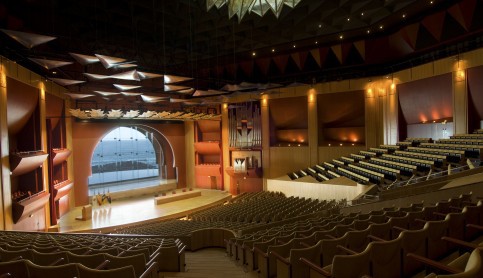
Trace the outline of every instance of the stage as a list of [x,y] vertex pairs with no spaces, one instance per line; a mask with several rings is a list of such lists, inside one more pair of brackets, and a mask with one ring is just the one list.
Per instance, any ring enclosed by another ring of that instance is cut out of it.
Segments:
[[[76,207],[60,218],[58,224],[60,232],[85,232],[108,233],[118,228],[134,224],[147,223],[155,221],[179,218],[200,210],[223,203],[231,198],[231,194],[223,191],[203,189],[194,189],[202,192],[200,196],[159,205],[155,205],[154,195],[150,195],[118,199],[112,201],[112,205],[92,206],[92,219],[84,221],[74,219],[81,215],[82,207]],[[180,189],[176,192],[182,193]]]

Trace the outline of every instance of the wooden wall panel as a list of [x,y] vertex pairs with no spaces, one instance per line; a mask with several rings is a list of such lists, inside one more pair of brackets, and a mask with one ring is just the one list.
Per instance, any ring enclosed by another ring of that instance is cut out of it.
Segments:
[[366,150],[366,149],[365,145],[357,145],[355,146],[329,146],[319,146],[318,150],[319,154],[319,159],[318,163],[320,163],[334,159],[340,158],[342,156],[347,156],[351,154],[352,153],[356,154],[361,150]]
[[444,119],[453,117],[452,74],[445,74],[398,85],[397,89],[400,103],[404,117],[407,123],[410,124],[420,123],[424,121],[430,121]]
[[269,178],[274,178],[279,177],[285,175],[290,172],[310,166],[310,161],[309,148],[305,146],[299,147],[270,147],[270,168],[263,171],[269,170]]

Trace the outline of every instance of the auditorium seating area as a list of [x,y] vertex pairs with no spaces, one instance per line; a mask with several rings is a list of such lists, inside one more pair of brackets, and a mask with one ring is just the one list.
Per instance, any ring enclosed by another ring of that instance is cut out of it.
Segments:
[[[228,257],[247,271],[257,273],[261,277],[384,277],[437,277],[443,273],[462,273],[460,277],[480,277],[482,263],[478,247],[483,243],[483,203],[479,197],[468,193],[432,204],[419,203],[404,207],[387,207],[364,213],[357,212],[343,215],[339,213],[340,203],[297,198],[288,198],[277,192],[243,193],[223,205],[197,213],[184,220],[172,220],[125,228],[116,232],[133,235],[75,234],[2,231],[0,235],[0,277],[115,277],[158,277],[157,272],[180,272],[185,270],[185,250],[190,246],[182,241],[200,229],[209,230],[225,229],[234,231],[223,235],[225,243],[213,245],[212,235],[199,239],[210,242],[206,246],[225,246]],[[270,216],[259,220],[247,216],[255,212]],[[285,213],[286,217],[276,218]]]
[[324,182],[342,176],[362,184],[376,184],[382,190],[398,187],[408,184],[414,178],[425,176],[429,179],[438,176],[447,175],[451,169],[455,172],[467,169],[466,161],[469,159],[477,163],[471,163],[478,165],[482,155],[483,141],[483,134],[480,129],[471,134],[454,135],[447,139],[442,139],[434,141],[430,138],[409,138],[394,145],[381,145],[377,148],[371,148],[365,151],[361,151],[357,154],[352,154],[328,161],[303,169],[288,174],[291,180],[296,180],[306,176],[312,177],[319,182]]
[[268,224],[309,214],[331,210],[336,210],[339,204],[334,201],[322,201],[293,197],[287,198],[281,193],[264,191],[266,192],[249,193],[245,193],[227,203],[189,216],[189,219],[183,220],[175,220],[159,222],[123,228],[116,231],[116,233],[125,234],[134,234],[157,235],[166,237],[187,236],[196,230],[210,228],[220,228],[229,229],[237,232],[258,227],[262,227]]
[[[391,207],[364,213],[354,213],[347,215],[334,214],[329,216],[312,218],[248,234],[227,240],[226,249],[227,253],[236,263],[244,266],[247,271],[256,271],[263,277],[363,277],[459,277],[482,277],[481,260],[479,248],[483,241],[483,202],[473,203],[471,193],[433,204],[416,204],[406,207]],[[458,274],[462,276],[436,276],[443,273]]]
[[0,277],[115,277],[157,277],[157,271],[184,271],[184,252],[185,246],[177,239],[166,239],[154,236],[134,236],[83,234],[67,234],[24,232],[0,231]]

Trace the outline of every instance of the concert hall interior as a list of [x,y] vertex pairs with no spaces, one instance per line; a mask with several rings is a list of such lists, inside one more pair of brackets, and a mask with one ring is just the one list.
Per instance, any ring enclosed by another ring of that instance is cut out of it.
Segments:
[[52,1],[42,0],[0,1],[0,277],[238,277],[483,277],[483,160],[483,0],[180,0],[174,1],[120,0]]

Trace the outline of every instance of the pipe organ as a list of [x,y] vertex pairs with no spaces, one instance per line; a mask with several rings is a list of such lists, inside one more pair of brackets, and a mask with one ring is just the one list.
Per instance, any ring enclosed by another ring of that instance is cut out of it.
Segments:
[[233,149],[260,149],[262,144],[261,127],[261,120],[260,105],[258,101],[251,102],[239,103],[234,106],[229,108],[229,146]]

